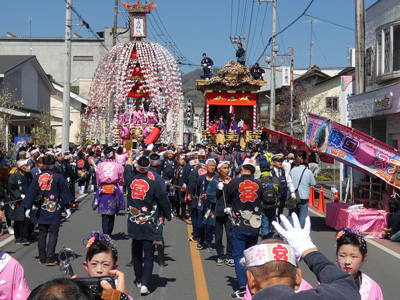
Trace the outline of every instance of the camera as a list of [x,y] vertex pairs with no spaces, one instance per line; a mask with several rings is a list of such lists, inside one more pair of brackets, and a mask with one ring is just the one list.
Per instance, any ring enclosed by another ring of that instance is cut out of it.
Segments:
[[73,279],[74,281],[87,288],[94,297],[96,300],[98,299],[100,300],[102,295],[103,289],[100,283],[103,280],[107,281],[112,287],[114,290],[115,288],[115,284],[114,280],[112,276],[102,276],[100,277],[89,277],[79,278]]

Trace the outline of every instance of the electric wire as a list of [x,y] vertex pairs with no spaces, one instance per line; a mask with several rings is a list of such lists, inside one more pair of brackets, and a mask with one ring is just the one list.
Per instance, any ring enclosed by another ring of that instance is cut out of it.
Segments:
[[[256,19],[254,28],[250,45],[248,54],[249,53],[248,57],[250,61],[251,60],[251,56],[250,58],[253,48],[254,41],[256,38],[256,33],[258,22],[259,15],[260,9],[261,2],[260,4],[260,1],[258,7],[257,12]],[[254,57],[255,55],[256,54],[251,55]]]
[[92,28],[90,26],[76,10],[73,6],[68,3],[67,0],[64,0],[64,1],[71,9],[77,16],[82,23],[93,35],[101,44],[108,52],[109,50],[101,39],[98,34],[94,32]]
[[312,34],[314,38],[314,40],[315,40],[318,47],[321,52],[322,55],[325,61],[331,70],[333,69],[329,63],[323,51],[322,52],[322,48],[321,48],[317,38],[314,31],[313,30]]
[[336,23],[335,22],[324,19],[309,15],[310,14],[304,14],[304,15],[318,20],[321,21],[334,25],[340,27],[354,31],[355,31],[355,29],[342,24]]
[[[275,37],[279,35],[285,31],[297,22],[300,18],[304,16],[315,0],[311,0],[307,7],[306,8],[300,15],[284,28],[282,30],[275,34]],[[258,62],[262,57],[265,52],[270,44],[271,44],[272,40],[274,37],[271,36],[268,42],[260,56],[257,61]]]
[[[250,20],[249,29],[247,37],[248,43],[247,43],[248,45],[251,40],[251,31],[253,23],[253,18],[254,6],[255,0],[253,0],[250,14]],[[251,48],[249,47],[248,46],[246,50],[249,49],[249,51],[245,51],[248,53],[248,56],[247,56],[249,59],[250,53]]]

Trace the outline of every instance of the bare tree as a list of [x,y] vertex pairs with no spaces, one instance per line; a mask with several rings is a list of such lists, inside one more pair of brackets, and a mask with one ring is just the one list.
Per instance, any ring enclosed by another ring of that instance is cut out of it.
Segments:
[[22,107],[23,103],[23,99],[15,99],[14,94],[15,91],[10,91],[7,85],[3,83],[0,87],[0,144],[6,145],[7,156],[12,158],[14,151],[14,145],[11,134],[9,134],[7,129],[14,112]]
[[[299,120],[299,124],[296,127],[298,132],[304,132],[309,112],[310,113],[320,115],[326,113],[325,109],[325,104],[320,103],[324,101],[326,93],[317,94],[314,81],[309,82],[303,81],[295,85],[293,93],[293,121]],[[285,132],[290,132],[290,116],[291,112],[290,101],[290,88],[286,88],[281,92],[279,107],[277,110],[276,115],[275,125],[278,130]]]

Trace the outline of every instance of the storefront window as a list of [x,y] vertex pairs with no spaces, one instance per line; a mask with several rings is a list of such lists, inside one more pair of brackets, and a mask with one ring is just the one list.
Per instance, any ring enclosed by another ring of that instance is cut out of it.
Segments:
[[376,73],[378,77],[377,79],[378,83],[382,81],[392,80],[394,76],[399,78],[400,74],[394,74],[394,72],[400,71],[400,22],[398,21],[379,27],[376,32],[376,63],[377,69]]

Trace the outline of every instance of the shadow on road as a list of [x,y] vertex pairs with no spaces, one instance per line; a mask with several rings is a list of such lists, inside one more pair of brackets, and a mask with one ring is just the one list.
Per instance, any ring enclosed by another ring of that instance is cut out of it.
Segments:
[[151,287],[149,288],[150,292],[153,292],[158,288],[166,287],[169,281],[170,282],[175,282],[176,280],[176,278],[169,278],[161,277],[157,274],[153,274],[152,276],[151,283]]
[[129,237],[126,233],[122,232],[120,232],[118,233],[112,234],[112,239],[115,240],[128,240],[129,238]]
[[227,278],[227,285],[232,287],[234,291],[239,289],[239,287],[238,282],[236,277],[228,276],[224,277]]
[[324,231],[335,231],[329,227],[325,224],[325,218],[321,217],[310,216],[311,222],[311,230],[319,232]]

